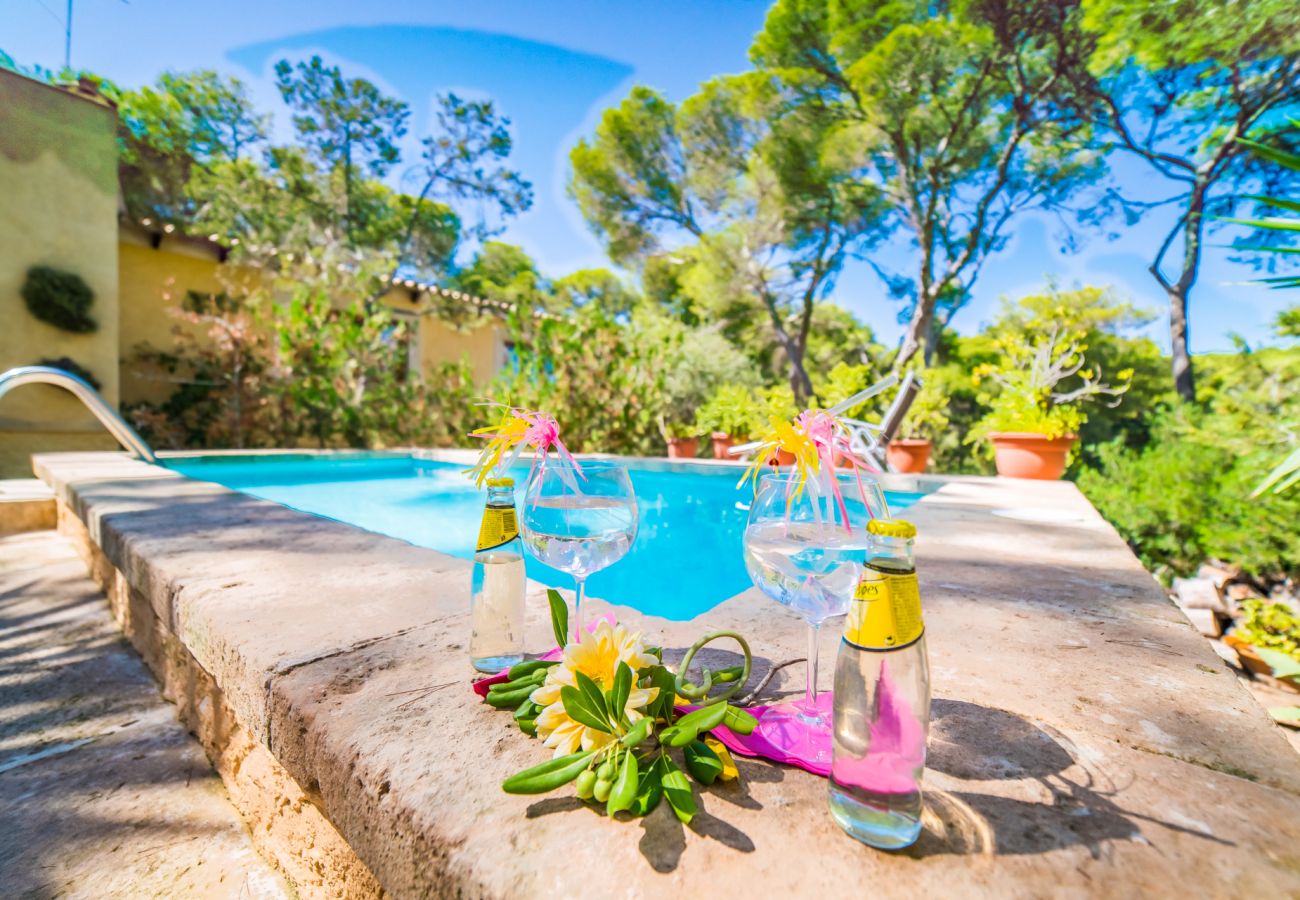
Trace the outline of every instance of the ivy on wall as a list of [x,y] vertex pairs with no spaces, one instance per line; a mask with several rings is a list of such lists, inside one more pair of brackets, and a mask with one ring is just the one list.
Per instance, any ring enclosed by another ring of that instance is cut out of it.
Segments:
[[34,266],[28,270],[21,294],[30,313],[36,318],[69,332],[78,333],[88,333],[97,330],[97,324],[88,313],[94,299],[94,292],[79,275],[46,266]]

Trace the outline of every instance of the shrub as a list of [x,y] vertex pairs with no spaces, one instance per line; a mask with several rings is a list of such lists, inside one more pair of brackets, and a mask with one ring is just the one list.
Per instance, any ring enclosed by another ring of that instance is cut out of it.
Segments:
[[102,386],[98,379],[88,370],[67,356],[56,358],[45,358],[38,361],[36,365],[60,369],[78,377],[85,381],[98,391]]
[[748,438],[756,423],[759,409],[753,394],[749,389],[736,384],[728,384],[720,387],[698,411],[696,426],[699,433],[721,432],[738,439]]
[[1294,525],[1300,518],[1300,496],[1292,494],[1250,498],[1251,489],[1272,460],[1266,449],[1240,453],[1224,445],[1223,436],[1230,423],[1224,415],[1177,410],[1156,423],[1151,444],[1140,452],[1126,448],[1118,441],[1099,447],[1097,468],[1082,471],[1077,482],[1100,511],[1119,531],[1148,568],[1164,581],[1175,575],[1191,575],[1206,558],[1230,559],[1253,577],[1268,579],[1300,572],[1300,536]]
[[28,270],[21,294],[30,313],[36,318],[54,326],[73,333],[88,333],[96,330],[97,324],[89,315],[88,311],[94,300],[93,292],[80,276],[45,266],[34,266]]
[[1234,629],[1234,634],[1258,649],[1272,650],[1289,656],[1300,662],[1300,618],[1287,606],[1281,603],[1250,599],[1242,603],[1243,616]]

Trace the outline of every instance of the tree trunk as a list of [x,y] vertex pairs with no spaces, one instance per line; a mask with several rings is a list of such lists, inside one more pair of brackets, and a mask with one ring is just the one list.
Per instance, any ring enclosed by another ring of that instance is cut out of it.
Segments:
[[[933,319],[934,299],[923,293],[918,296],[917,304],[907,327],[902,345],[894,361],[893,368],[894,372],[901,372],[916,354],[930,343],[931,324]],[[930,353],[927,348],[926,358]]]
[[1193,369],[1189,349],[1187,314],[1187,296],[1180,283],[1174,285],[1167,291],[1170,304],[1170,320],[1172,371],[1175,389],[1180,398],[1186,402],[1194,402],[1196,398]]
[[1190,292],[1197,279],[1202,251],[1203,215],[1208,186],[1199,175],[1189,197],[1188,211],[1183,224],[1183,256],[1178,278],[1171,283],[1160,270],[1161,256],[1169,244],[1169,238],[1150,268],[1151,273],[1166,291],[1170,305],[1170,322],[1172,373],[1176,392],[1184,402],[1195,402],[1196,397],[1192,362],[1190,354],[1187,313]]
[[813,393],[812,383],[804,365],[802,351],[795,351],[793,347],[785,347],[790,365],[789,381],[793,391],[796,403],[801,409],[806,408]]

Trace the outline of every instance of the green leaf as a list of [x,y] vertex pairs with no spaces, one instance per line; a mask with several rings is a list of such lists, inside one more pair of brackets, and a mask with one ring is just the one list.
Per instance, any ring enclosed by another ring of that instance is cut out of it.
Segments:
[[569,716],[577,722],[605,733],[611,733],[612,729],[608,725],[603,714],[603,709],[599,711],[591,707],[590,702],[582,692],[571,686],[561,687],[561,699],[564,707]]
[[637,795],[630,810],[636,816],[645,816],[656,808],[663,796],[662,777],[663,770],[662,761],[665,757],[661,754],[645,771],[640,773]]
[[688,771],[696,780],[705,785],[712,785],[723,770],[723,764],[719,756],[702,741],[697,740],[683,747],[684,757]]
[[550,608],[553,631],[558,646],[562,649],[567,646],[568,636],[568,614],[567,605],[559,592],[553,589],[547,589],[547,597]]
[[663,793],[678,819],[685,824],[689,824],[696,814],[697,808],[690,783],[686,776],[666,754],[660,757],[663,762],[661,776]]
[[716,703],[695,710],[678,719],[674,724],[683,730],[689,730],[693,729],[696,733],[705,732],[722,724],[728,705],[724,703]]
[[659,689],[659,694],[655,702],[653,711],[655,716],[670,722],[672,721],[675,702],[675,676],[665,667],[661,665],[652,667],[649,671],[650,679],[653,686]]
[[606,730],[613,732],[612,723],[606,711],[606,697],[598,684],[588,676],[581,672],[575,672],[577,687],[581,692],[589,708],[595,712],[607,726]]
[[722,724],[738,735],[750,735],[758,725],[758,719],[751,713],[746,710],[733,706],[727,705]]
[[623,720],[625,708],[629,697],[634,674],[625,662],[620,661],[616,669],[613,686],[606,696],[611,722],[619,722]]
[[1244,138],[1237,138],[1237,142],[1251,148],[1256,155],[1290,169],[1300,170],[1300,154],[1295,154],[1285,150]]
[[1272,668],[1272,676],[1279,678],[1300,677],[1300,661],[1288,654],[1280,651],[1261,647],[1255,647],[1255,652]]
[[1254,490],[1251,496],[1256,497],[1275,485],[1274,492],[1279,492],[1283,490],[1295,481],[1293,476],[1300,472],[1300,448],[1297,448],[1272,470]]
[[634,748],[646,739],[651,732],[652,720],[647,716],[638,720],[627,733],[622,737],[620,741],[623,746],[629,748]]
[[1280,722],[1300,726],[1300,706],[1292,707],[1273,707],[1268,710],[1274,720]]
[[598,750],[591,750],[552,759],[539,765],[517,773],[504,781],[502,787],[505,792],[515,794],[530,794],[545,793],[571,781],[586,767],[589,760]]
[[638,788],[638,764],[634,752],[626,752],[607,802],[606,813],[611,816],[618,812],[631,808],[636,799]]

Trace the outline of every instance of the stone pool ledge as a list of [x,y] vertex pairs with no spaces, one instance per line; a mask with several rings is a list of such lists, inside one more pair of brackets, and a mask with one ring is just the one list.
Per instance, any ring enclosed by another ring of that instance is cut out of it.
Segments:
[[[36,473],[56,491],[60,530],[76,539],[125,631],[210,753],[261,847],[306,896],[606,896],[733,895],[747,885],[768,895],[870,890],[881,895],[1208,894],[1300,894],[1300,759],[1260,708],[1072,484],[952,478],[907,512],[923,535],[918,550],[936,700],[927,779],[926,830],[915,848],[895,856],[868,850],[840,833],[826,811],[825,782],[796,770],[741,760],[743,783],[707,790],[696,823],[684,830],[664,807],[643,822],[610,822],[563,793],[532,799],[501,794],[499,780],[545,755],[468,690],[468,563],[190,479],[113,454],[49,454],[34,458]],[[734,627],[748,635],[763,666],[802,655],[802,625],[751,590],[688,624],[618,612],[679,652],[706,628]],[[530,603],[529,646],[549,646],[543,602]],[[828,686],[836,636],[827,628],[822,685]],[[778,688],[796,694],[802,674],[794,666]]]

